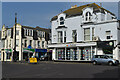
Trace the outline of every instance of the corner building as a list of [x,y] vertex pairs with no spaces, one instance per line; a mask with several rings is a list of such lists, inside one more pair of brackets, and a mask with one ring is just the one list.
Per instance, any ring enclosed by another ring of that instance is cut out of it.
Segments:
[[120,45],[119,47],[120,41],[120,27],[119,22],[116,17],[113,13],[94,3],[90,4],[89,4],[77,7],[76,5],[71,7],[71,8],[55,16],[51,19],[51,25],[52,43],[47,47],[53,49],[52,56],[52,60],[67,61],[90,61],[93,55],[101,55],[105,54],[110,56],[116,59],[120,60]]
[[19,61],[22,61],[26,59],[27,57],[27,59],[32,56],[35,55],[39,58],[42,56],[40,55],[44,55],[48,52],[47,45],[49,42],[50,44],[50,39],[49,37],[50,33],[50,29],[47,29],[39,27],[38,26],[34,28],[35,27],[24,26],[18,23],[16,25],[16,52],[14,55],[13,51],[14,53],[15,39],[15,24],[13,27],[9,28],[4,25],[3,25],[1,33],[1,39],[3,44],[3,48],[1,50],[1,60],[4,61],[13,61],[13,57],[16,53],[17,57],[15,58]]

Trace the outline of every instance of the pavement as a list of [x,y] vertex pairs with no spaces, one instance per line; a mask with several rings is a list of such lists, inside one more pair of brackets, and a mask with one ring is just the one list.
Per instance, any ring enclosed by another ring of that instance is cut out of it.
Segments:
[[14,78],[18,79],[19,78],[39,78],[37,79],[42,78],[91,78],[89,79],[96,78],[110,78],[115,79],[119,78],[120,74],[120,66],[116,66],[100,65],[93,65],[90,63],[71,62],[62,62],[46,61],[41,61],[39,62],[37,63],[39,64],[29,64],[26,62],[2,62],[2,77],[5,78]]

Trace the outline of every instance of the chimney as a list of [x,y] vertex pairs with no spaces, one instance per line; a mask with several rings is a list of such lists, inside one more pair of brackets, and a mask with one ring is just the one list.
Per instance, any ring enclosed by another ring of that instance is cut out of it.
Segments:
[[76,5],[72,6],[70,7],[72,8],[76,8],[78,6]]

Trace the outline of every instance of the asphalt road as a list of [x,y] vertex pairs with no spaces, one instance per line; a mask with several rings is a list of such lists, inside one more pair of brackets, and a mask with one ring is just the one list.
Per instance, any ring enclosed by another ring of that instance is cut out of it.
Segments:
[[5,78],[118,78],[120,74],[120,70],[119,68],[120,66],[115,66],[99,65],[95,65],[95,66],[90,63],[77,63],[61,62],[42,62],[38,64],[34,64],[20,63],[14,63],[8,62],[6,63],[2,63],[2,77]]

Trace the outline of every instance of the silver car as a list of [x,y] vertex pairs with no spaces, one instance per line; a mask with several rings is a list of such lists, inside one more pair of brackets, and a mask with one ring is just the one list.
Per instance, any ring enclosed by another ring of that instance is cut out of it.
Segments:
[[91,61],[92,61],[93,65],[100,64],[107,64],[111,66],[114,65],[119,65],[119,61],[115,59],[112,58],[112,57],[105,55],[94,55]]

